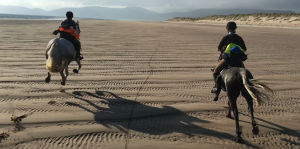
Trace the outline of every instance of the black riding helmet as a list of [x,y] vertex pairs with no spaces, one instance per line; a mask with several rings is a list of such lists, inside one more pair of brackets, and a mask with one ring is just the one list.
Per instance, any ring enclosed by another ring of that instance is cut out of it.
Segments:
[[235,22],[228,22],[226,26],[226,29],[230,30],[234,30],[232,31],[236,30],[237,26]]
[[70,11],[69,10],[66,14],[66,17],[69,18],[73,18],[73,13]]

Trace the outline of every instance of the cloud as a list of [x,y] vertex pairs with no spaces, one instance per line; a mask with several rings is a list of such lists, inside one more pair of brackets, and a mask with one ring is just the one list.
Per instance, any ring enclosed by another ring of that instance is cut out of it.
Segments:
[[10,5],[27,7],[32,8],[41,8],[46,10],[50,10],[58,8],[67,7],[76,7],[91,6],[98,5],[96,6],[115,7],[119,8],[122,7],[131,6],[135,6],[147,8],[156,11],[164,12],[169,11],[175,11],[177,10],[182,11],[195,9],[202,8],[244,8],[242,9],[251,8],[263,9],[292,10],[299,10],[300,0],[50,0],[46,1],[38,0],[0,0],[0,5]]

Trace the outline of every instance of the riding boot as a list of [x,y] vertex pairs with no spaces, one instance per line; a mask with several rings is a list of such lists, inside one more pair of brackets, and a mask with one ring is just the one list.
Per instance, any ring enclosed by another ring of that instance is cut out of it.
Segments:
[[84,57],[80,54],[81,48],[81,44],[79,40],[76,40],[77,48],[76,53],[77,51],[76,57],[80,59],[81,61],[83,58]]
[[83,57],[80,53],[80,51],[79,49],[76,53],[76,58],[79,58],[81,61],[83,58]]
[[214,70],[213,77],[214,77],[215,85],[211,91],[211,93],[217,93],[217,95],[219,95],[219,91],[220,92],[218,88],[218,83],[217,78],[221,71],[226,67],[227,67],[226,63],[227,64],[225,60],[224,59],[222,60],[221,61]]
[[215,85],[211,91],[211,93],[215,93],[215,92],[217,88],[217,80],[216,80],[219,74],[217,73],[213,73],[213,77],[214,79]]
[[218,79],[217,81],[218,78],[217,78],[219,74],[215,73],[213,73],[213,75],[215,82],[215,86],[212,90],[212,94],[213,92],[215,95],[214,101],[218,101],[218,98],[221,91],[221,87],[218,83]]
[[217,85],[217,87],[214,93],[215,95],[214,101],[218,101],[218,98],[220,94],[221,90],[221,86],[219,85]]
[[83,57],[80,53],[79,56],[80,60],[84,59],[83,58]]

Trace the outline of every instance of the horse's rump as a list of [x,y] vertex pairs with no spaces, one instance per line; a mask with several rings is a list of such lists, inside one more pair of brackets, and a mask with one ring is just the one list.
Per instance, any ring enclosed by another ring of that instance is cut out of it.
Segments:
[[58,53],[59,48],[56,42],[54,41],[56,40],[51,40],[48,45],[46,49],[46,54],[48,58],[46,62],[46,68],[47,68],[49,72],[59,72],[61,71],[59,67],[60,67],[62,63],[62,59],[59,53]]
[[55,52],[53,51],[51,55],[51,52],[49,56],[56,56],[52,54],[60,53],[61,56],[66,59],[70,59],[73,60],[75,58],[76,52],[74,47],[72,43],[69,41],[63,38],[55,38],[53,39],[48,43],[47,50],[48,52],[50,49],[52,44],[54,44],[58,45],[58,49],[54,49],[57,50],[58,50],[58,52],[56,51]]
[[46,50],[46,54],[48,57],[46,64],[46,68],[51,72],[58,72],[63,71],[60,69],[62,69],[72,61],[73,61],[76,55],[76,52],[74,47],[72,43],[69,41],[65,39],[61,38],[53,38],[48,44]]
[[240,86],[241,91],[242,90],[246,89],[249,94],[254,100],[256,102],[257,106],[259,106],[263,104],[265,100],[269,100],[270,99],[270,95],[260,90],[261,89],[268,92],[273,94],[275,92],[270,88],[263,82],[259,81],[259,79],[254,79],[253,76],[250,71],[244,68],[234,67],[232,67],[222,72],[222,81],[219,81],[223,84],[221,84],[222,88],[224,87],[225,89],[229,87],[234,87],[232,86],[227,86],[226,88],[226,84],[231,81],[231,85],[234,85],[235,87]]

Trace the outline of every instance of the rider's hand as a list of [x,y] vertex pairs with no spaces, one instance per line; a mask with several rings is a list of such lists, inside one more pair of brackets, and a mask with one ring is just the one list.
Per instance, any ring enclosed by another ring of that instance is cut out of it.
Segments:
[[56,35],[60,32],[57,30],[56,30],[52,33],[55,35]]

